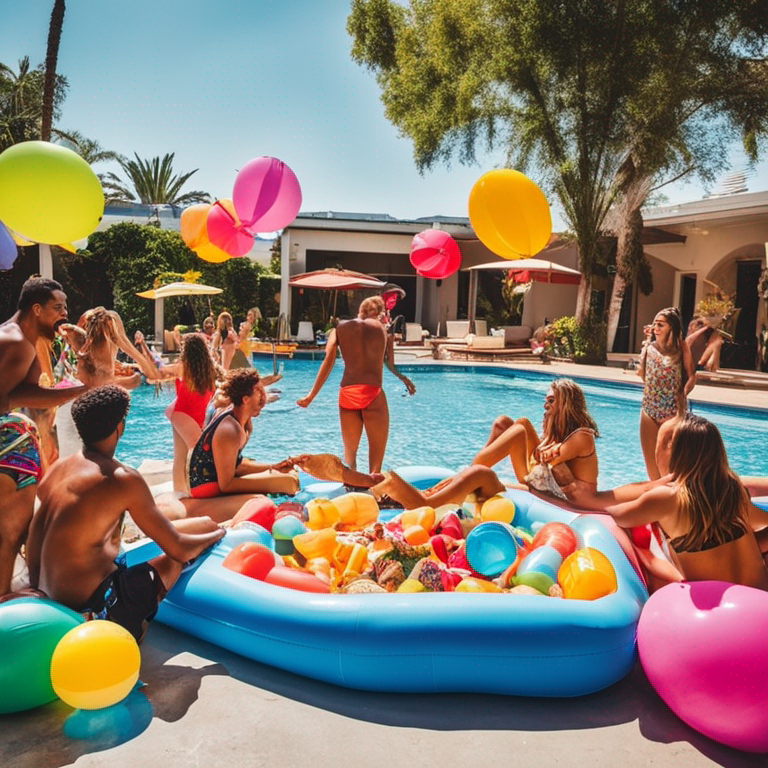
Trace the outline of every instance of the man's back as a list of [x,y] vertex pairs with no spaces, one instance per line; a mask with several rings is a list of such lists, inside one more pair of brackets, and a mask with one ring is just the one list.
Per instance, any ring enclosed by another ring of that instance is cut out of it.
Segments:
[[97,454],[80,452],[52,464],[38,490],[40,507],[31,524],[27,548],[30,570],[34,584],[51,597],[75,609],[84,604],[103,580],[115,569],[114,560],[119,552],[121,522],[125,508],[124,498],[126,490],[135,482],[134,472],[114,459]]
[[360,318],[341,322],[336,329],[337,339],[345,365],[341,386],[353,384],[370,384],[380,386],[382,382],[382,372],[387,340],[385,328],[378,319]]

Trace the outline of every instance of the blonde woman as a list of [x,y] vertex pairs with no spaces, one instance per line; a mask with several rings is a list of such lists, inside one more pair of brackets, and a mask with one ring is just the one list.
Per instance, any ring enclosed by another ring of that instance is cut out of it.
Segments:
[[524,417],[513,420],[508,416],[500,416],[494,422],[488,442],[475,457],[473,464],[491,467],[508,456],[519,482],[543,493],[565,500],[562,487],[576,480],[597,487],[598,463],[595,442],[598,431],[597,426],[588,411],[583,391],[573,380],[563,378],[553,381],[545,397],[542,435],[538,434],[530,420]]
[[213,349],[221,365],[225,370],[229,370],[231,362],[239,343],[238,333],[234,330],[232,315],[228,312],[223,312],[218,315],[216,330],[213,335]]

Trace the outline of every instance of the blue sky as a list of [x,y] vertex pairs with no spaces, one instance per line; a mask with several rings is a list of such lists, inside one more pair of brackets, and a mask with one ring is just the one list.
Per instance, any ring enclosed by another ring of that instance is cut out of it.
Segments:
[[[98,140],[103,147],[131,156],[134,151],[144,158],[175,151],[175,168],[181,172],[199,168],[188,188],[205,190],[218,197],[230,197],[237,169],[254,156],[274,155],[292,167],[300,180],[304,198],[302,209],[386,213],[406,219],[436,214],[466,216],[468,193],[478,177],[500,161],[501,153],[483,157],[477,166],[444,168],[420,176],[414,167],[411,144],[385,118],[374,76],[350,60],[350,41],[345,30],[350,0],[188,0],[68,0],[59,58],[59,71],[68,77],[70,88],[59,125]],[[14,67],[21,56],[29,55],[33,64],[43,62],[52,0],[0,0],[0,60]],[[701,198],[703,191],[698,184],[690,184],[664,189],[672,202]],[[768,163],[763,163],[749,182],[751,192],[768,188]],[[738,148],[734,148],[733,163],[743,164]],[[555,210],[555,227],[563,227]]]

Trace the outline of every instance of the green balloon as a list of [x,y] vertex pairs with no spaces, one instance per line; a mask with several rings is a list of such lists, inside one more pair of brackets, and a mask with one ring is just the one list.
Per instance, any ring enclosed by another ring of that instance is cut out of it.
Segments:
[[516,575],[512,577],[512,583],[516,586],[523,585],[529,586],[548,596],[549,589],[554,583],[553,579],[547,575],[539,572],[532,571],[524,574]]
[[53,601],[39,598],[20,598],[0,604],[0,714],[22,711],[42,705],[58,698],[51,685],[50,668],[52,655],[61,638],[70,630],[84,621],[81,615]]
[[13,145],[0,154],[0,218],[9,229],[34,242],[53,244],[67,243],[84,238],[93,232],[103,215],[104,197],[100,182],[88,164],[75,152],[59,145],[40,141],[30,141]]

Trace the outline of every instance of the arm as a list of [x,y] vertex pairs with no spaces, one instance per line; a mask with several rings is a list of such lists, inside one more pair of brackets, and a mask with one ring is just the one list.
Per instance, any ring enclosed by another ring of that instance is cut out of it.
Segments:
[[685,341],[684,339],[682,349],[682,364],[687,377],[683,392],[686,397],[690,394],[696,383],[695,366],[690,346],[686,339]]
[[[36,356],[29,367],[26,377],[7,394],[10,408],[20,407],[49,408],[65,404],[85,392],[87,388],[83,385],[56,389],[41,388],[38,383],[41,371],[40,365]],[[20,370],[26,364],[26,360],[9,360],[5,359],[3,369],[5,375],[13,381],[15,372]]]
[[416,388],[412,381],[398,370],[394,362],[394,338],[392,334],[387,334],[387,341],[384,361],[387,368],[392,373],[405,384],[408,392],[411,395],[415,394]]
[[147,377],[152,378],[157,376],[158,370],[151,358],[147,359],[144,355],[130,340],[127,336],[121,318],[117,312],[110,311],[110,315],[114,323],[116,332],[118,347],[126,354],[134,359],[139,365],[142,371]]
[[326,345],[325,357],[322,363],[313,386],[309,394],[297,401],[297,404],[302,407],[307,407],[315,398],[328,378],[335,363],[338,347],[338,343],[335,328],[329,334]]
[[654,487],[648,490],[635,500],[608,506],[603,511],[612,516],[618,525],[625,528],[629,528],[659,521],[673,514],[677,510],[676,494],[673,488],[667,485]]
[[148,536],[155,541],[170,558],[178,562],[184,563],[195,557],[224,536],[225,531],[210,519],[208,521],[210,530],[204,533],[194,534],[180,532],[157,507],[146,483],[136,470],[127,470],[128,475],[122,483],[121,494],[125,495],[127,509],[137,526]]
[[219,488],[222,493],[248,493],[257,492],[261,486],[261,479],[256,480],[257,487],[254,487],[254,479],[242,475],[253,474],[268,471],[271,466],[245,458],[238,467],[236,464],[238,451],[241,439],[241,432],[236,423],[230,419],[225,419],[217,429],[213,438],[212,447]]
[[637,370],[637,375],[644,381],[645,378],[648,343],[647,341],[643,343],[643,348],[641,353],[639,362]]
[[578,432],[571,435],[563,442],[538,450],[539,461],[555,466],[577,458],[581,458],[595,451],[594,435],[586,432]]
[[571,503],[583,509],[600,510],[605,510],[607,507],[636,500],[645,492],[660,485],[665,485],[673,479],[671,475],[666,476],[652,481],[642,481],[623,485],[610,490],[597,492],[592,484],[577,480],[564,487],[563,491]]

